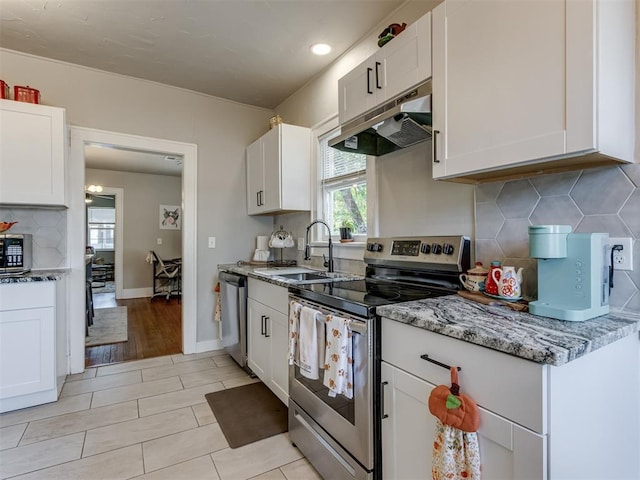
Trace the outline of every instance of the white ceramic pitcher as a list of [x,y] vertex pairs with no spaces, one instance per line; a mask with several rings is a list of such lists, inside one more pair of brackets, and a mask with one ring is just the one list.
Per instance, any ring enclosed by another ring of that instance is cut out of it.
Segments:
[[495,269],[491,271],[492,278],[498,286],[498,295],[505,298],[521,298],[521,293],[522,274],[523,268],[521,267],[516,272],[516,268],[511,266],[505,266],[500,269]]

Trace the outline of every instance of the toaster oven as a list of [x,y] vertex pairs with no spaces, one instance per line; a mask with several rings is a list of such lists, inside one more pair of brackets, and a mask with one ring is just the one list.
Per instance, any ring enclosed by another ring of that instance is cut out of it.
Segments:
[[9,274],[24,273],[30,271],[32,266],[32,234],[0,234],[0,274]]

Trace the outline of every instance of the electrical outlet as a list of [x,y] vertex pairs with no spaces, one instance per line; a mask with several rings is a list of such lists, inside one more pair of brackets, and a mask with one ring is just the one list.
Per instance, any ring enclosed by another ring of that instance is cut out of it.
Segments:
[[163,239],[159,237],[158,239],[157,237],[157,245],[162,245],[163,243]]
[[304,241],[304,237],[299,237],[298,239],[297,246],[299,251],[304,251],[305,245]]
[[625,238],[609,238],[609,246],[612,247],[615,245],[622,245],[624,249],[613,252],[613,268],[616,270],[625,270],[629,271],[633,270],[633,239],[629,237]]
[[212,249],[216,247],[216,237],[208,237],[208,248]]

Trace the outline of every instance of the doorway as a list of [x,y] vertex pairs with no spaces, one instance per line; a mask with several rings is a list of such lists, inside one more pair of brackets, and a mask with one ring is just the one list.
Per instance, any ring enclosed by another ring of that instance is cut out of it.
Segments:
[[[69,373],[83,372],[85,363],[84,346],[85,334],[84,297],[77,294],[84,291],[85,276],[84,253],[86,244],[85,197],[84,191],[85,179],[85,146],[97,145],[140,152],[150,152],[183,158],[182,191],[182,233],[182,352],[186,354],[195,353],[196,349],[196,200],[197,145],[77,127],[71,127],[70,169],[68,173],[69,191],[69,206],[67,227],[68,241],[68,257],[70,261],[70,273],[67,279],[67,305],[69,332]],[[115,275],[119,275],[116,263]]]

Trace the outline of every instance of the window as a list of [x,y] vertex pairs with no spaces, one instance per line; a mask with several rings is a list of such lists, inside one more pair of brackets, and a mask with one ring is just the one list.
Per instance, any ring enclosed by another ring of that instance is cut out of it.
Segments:
[[116,209],[109,207],[88,207],[87,211],[88,233],[88,244],[98,250],[114,250],[115,227]]
[[331,227],[333,235],[338,235],[340,227],[347,226],[351,228],[353,234],[357,236],[365,236],[367,232],[367,191],[366,172],[367,156],[362,154],[343,152],[328,146],[328,141],[340,134],[338,129],[320,138],[320,184],[322,200],[323,217]]

